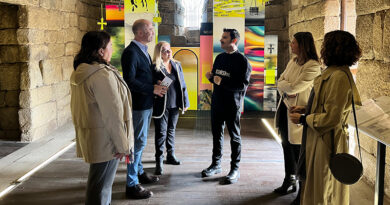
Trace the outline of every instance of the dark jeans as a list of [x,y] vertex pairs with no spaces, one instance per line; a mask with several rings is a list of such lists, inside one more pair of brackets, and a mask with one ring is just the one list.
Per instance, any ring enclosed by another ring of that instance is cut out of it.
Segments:
[[85,205],[107,205],[111,203],[112,186],[114,181],[115,176],[119,161],[120,160],[114,159],[109,161],[100,163],[96,163],[90,164],[90,166],[87,184],[86,196],[86,200]]
[[296,173],[298,159],[301,145],[299,145],[291,144],[288,139],[288,128],[287,109],[283,102],[278,109],[280,109],[279,124],[279,130],[281,137],[284,156],[285,176],[287,178],[291,175],[295,175]]
[[241,114],[239,110],[226,110],[222,111],[211,108],[211,121],[213,140],[213,146],[212,163],[216,165],[220,165],[221,163],[223,146],[224,136],[224,128],[226,123],[228,131],[230,136],[231,152],[231,169],[238,169],[241,156],[241,147],[240,124],[240,116]]
[[164,143],[166,144],[167,154],[168,157],[174,155],[175,131],[179,116],[179,109],[177,108],[166,108],[162,117],[157,119],[154,119],[155,129],[155,155],[156,159],[161,159],[163,158],[164,148]]

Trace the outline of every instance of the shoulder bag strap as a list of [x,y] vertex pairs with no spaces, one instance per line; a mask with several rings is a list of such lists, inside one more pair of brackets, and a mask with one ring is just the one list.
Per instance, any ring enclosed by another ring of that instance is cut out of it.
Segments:
[[353,88],[351,82],[351,80],[348,74],[344,71],[342,72],[345,72],[349,80],[350,86],[351,84],[352,103],[353,113],[355,125],[356,130],[356,134],[359,148],[360,161],[362,162],[361,148],[360,144],[358,127],[356,113],[355,105],[354,101],[353,92]]

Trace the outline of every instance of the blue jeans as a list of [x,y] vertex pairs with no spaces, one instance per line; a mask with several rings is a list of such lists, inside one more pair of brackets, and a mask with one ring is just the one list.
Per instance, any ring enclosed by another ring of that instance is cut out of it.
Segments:
[[134,162],[127,165],[127,187],[131,187],[139,184],[138,176],[144,173],[142,162],[142,153],[147,143],[148,128],[150,124],[152,113],[152,108],[147,110],[133,110],[133,115],[134,137]]

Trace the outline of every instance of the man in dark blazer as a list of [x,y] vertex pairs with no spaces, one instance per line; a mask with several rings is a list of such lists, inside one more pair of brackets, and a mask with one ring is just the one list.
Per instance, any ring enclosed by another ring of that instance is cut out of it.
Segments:
[[154,29],[152,24],[150,21],[143,19],[139,19],[134,22],[132,29],[134,36],[134,40],[125,49],[122,55],[121,60],[124,80],[125,80],[131,91],[132,97],[132,101],[134,133],[134,162],[127,165],[127,173],[126,198],[145,199],[150,197],[154,194],[152,192],[142,187],[140,184],[145,184],[157,182],[159,178],[144,172],[141,160],[143,150],[146,145],[149,125],[151,120],[154,95],[163,96],[166,92],[166,87],[159,85],[153,85],[152,63],[146,44],[152,41],[154,36]]

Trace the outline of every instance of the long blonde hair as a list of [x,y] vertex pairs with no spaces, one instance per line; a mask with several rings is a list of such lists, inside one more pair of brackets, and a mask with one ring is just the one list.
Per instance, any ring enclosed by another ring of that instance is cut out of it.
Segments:
[[[161,41],[155,46],[153,58],[153,62],[156,66],[156,70],[159,71],[161,70],[161,66],[163,63],[163,59],[162,61],[161,54],[163,45],[167,45],[165,44],[171,45],[167,42],[165,41]],[[172,55],[170,59],[171,60],[173,61],[176,62],[173,58]]]

